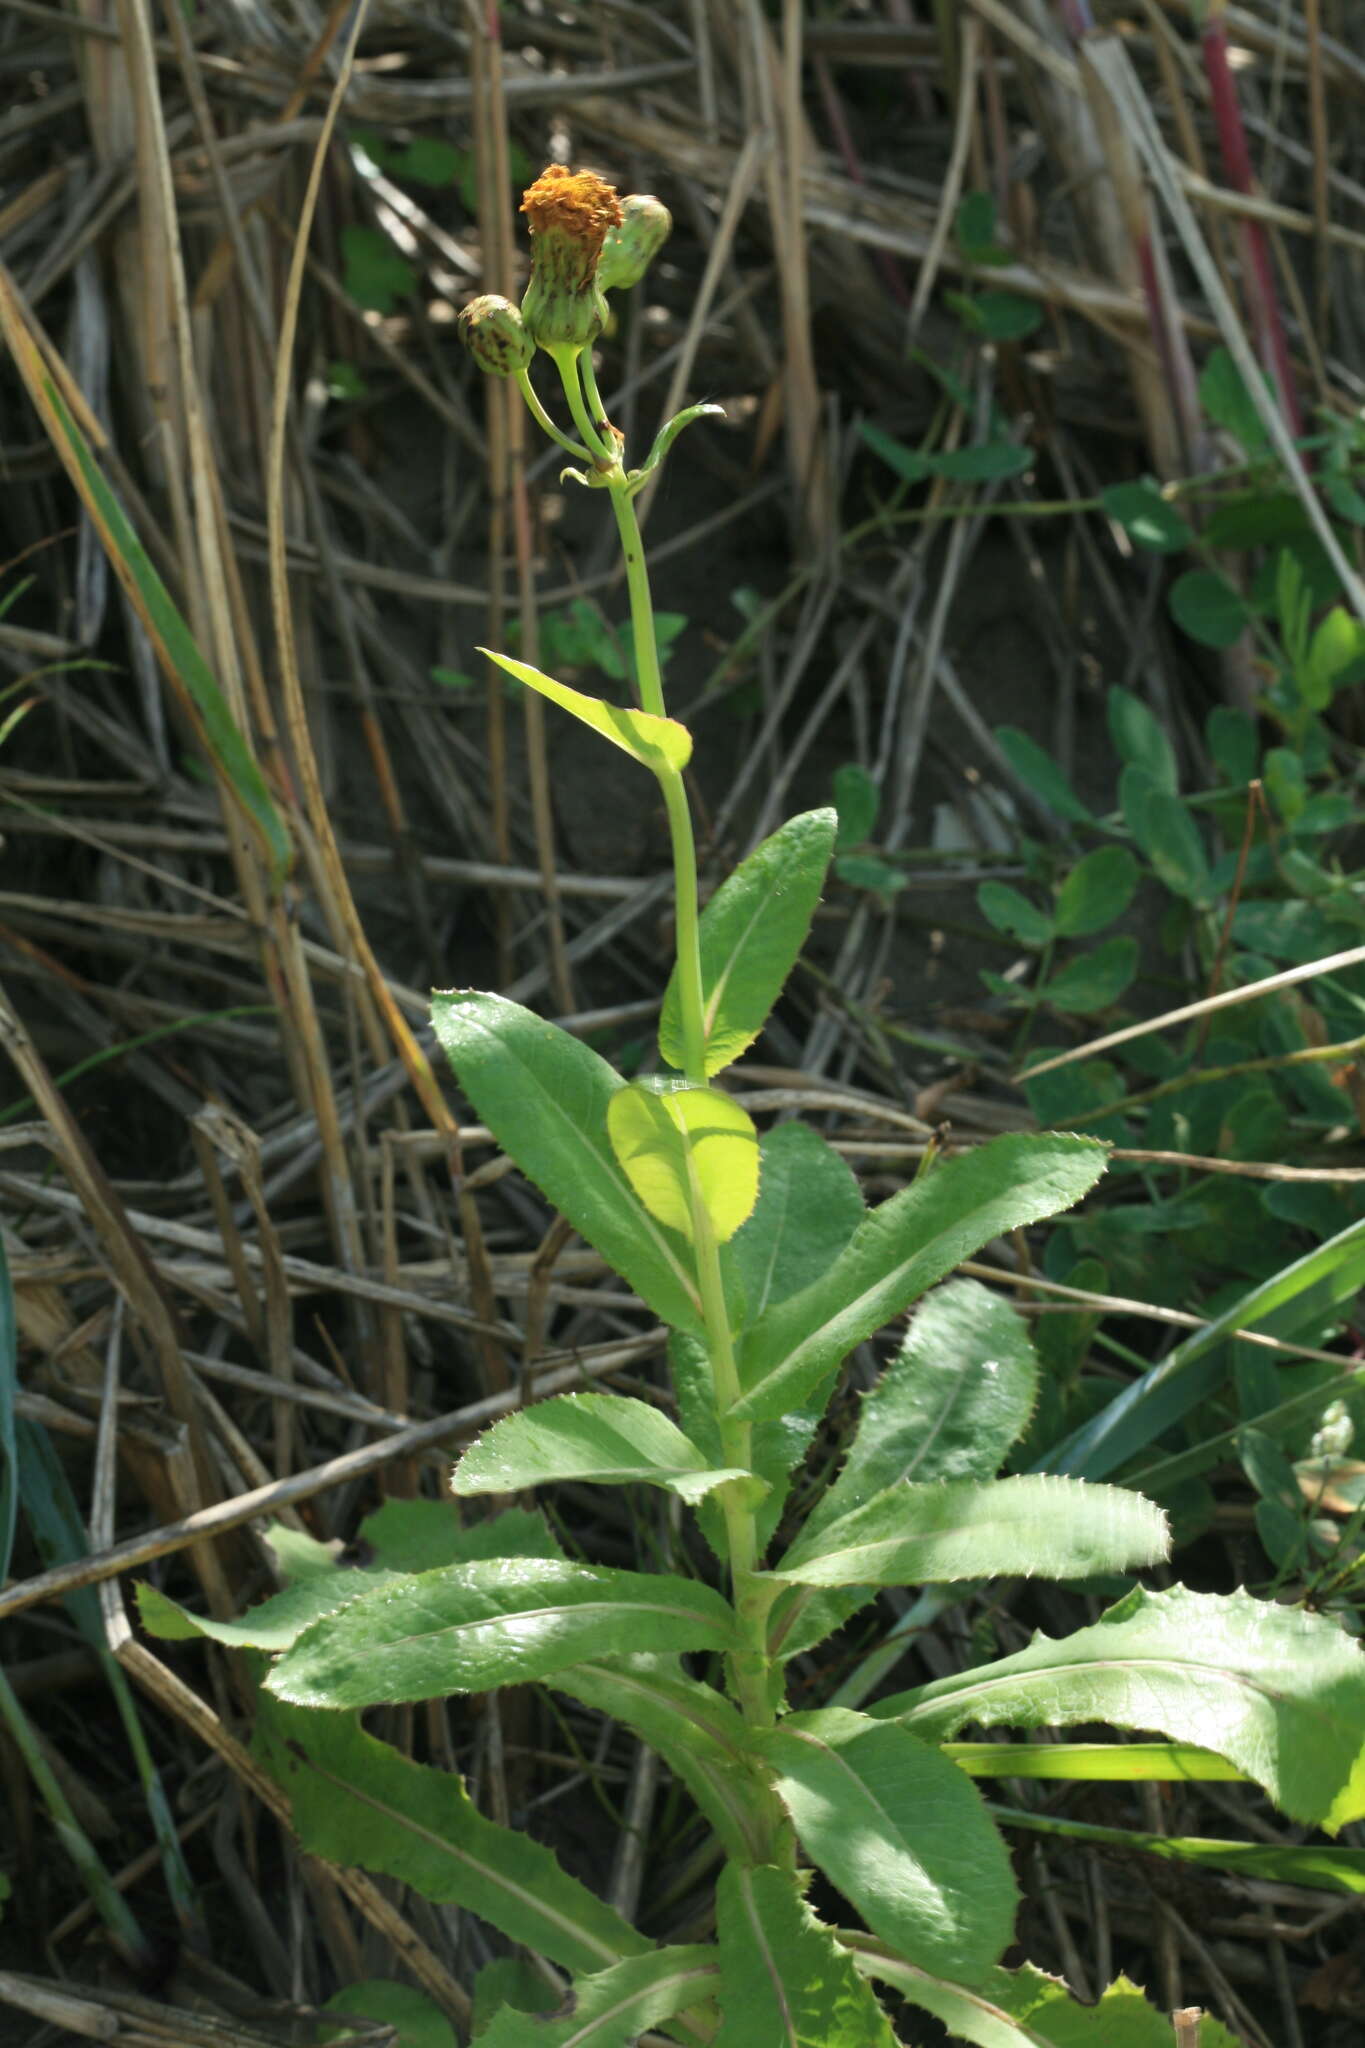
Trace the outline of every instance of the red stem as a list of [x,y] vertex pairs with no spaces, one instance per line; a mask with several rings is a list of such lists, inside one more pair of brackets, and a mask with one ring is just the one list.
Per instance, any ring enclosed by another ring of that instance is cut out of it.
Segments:
[[[1236,227],[1243,255],[1244,288],[1260,357],[1274,381],[1291,433],[1301,434],[1302,423],[1289,352],[1276,294],[1268,244],[1261,222],[1243,219]],[[1257,189],[1229,56],[1226,23],[1221,8],[1211,8],[1200,39],[1225,176],[1230,186],[1245,197],[1255,196]]]

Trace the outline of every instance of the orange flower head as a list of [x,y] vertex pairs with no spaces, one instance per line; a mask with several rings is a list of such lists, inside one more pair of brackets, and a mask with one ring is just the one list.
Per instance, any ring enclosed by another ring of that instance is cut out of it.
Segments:
[[615,189],[591,172],[572,172],[563,166],[550,165],[523,195],[522,211],[527,215],[532,237],[532,274],[521,308],[526,327],[539,347],[579,349],[594,340],[606,322],[606,305],[597,280],[598,262],[607,234],[621,223],[622,210]]

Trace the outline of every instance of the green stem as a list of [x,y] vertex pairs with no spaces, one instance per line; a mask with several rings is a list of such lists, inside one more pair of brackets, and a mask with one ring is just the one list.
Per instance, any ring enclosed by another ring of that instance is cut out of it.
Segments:
[[579,460],[592,464],[594,459],[589,450],[562,433],[547,412],[531,384],[528,372],[523,370],[516,372],[518,386],[525,402],[533,417],[544,432],[562,448]]
[[580,365],[587,350],[571,349],[554,349],[549,351],[558,369],[568,405],[576,426],[591,455],[594,466],[603,472],[620,466],[619,450],[608,444],[590,417],[582,389]]

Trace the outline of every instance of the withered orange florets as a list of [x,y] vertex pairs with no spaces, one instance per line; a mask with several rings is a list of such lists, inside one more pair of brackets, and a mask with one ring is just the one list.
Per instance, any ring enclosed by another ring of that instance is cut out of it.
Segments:
[[615,188],[591,172],[572,172],[564,166],[550,165],[524,194],[521,210],[527,214],[533,234],[559,231],[595,253],[599,251],[608,232],[622,221],[622,210]]

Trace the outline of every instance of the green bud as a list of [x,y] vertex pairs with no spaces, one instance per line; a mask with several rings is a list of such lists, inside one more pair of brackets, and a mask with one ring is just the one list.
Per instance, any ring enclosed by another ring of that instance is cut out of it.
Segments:
[[621,220],[621,206],[613,188],[590,172],[573,173],[561,166],[550,166],[524,194],[522,210],[528,216],[532,239],[532,273],[520,310],[527,330],[536,345],[549,350],[564,348],[579,349],[594,341],[605,325],[608,310],[596,275],[605,237]]
[[482,370],[491,375],[506,378],[528,368],[534,356],[535,344],[517,307],[501,296],[488,294],[475,298],[460,313],[458,324],[462,338]]
[[633,194],[622,200],[622,222],[607,234],[598,267],[598,284],[605,291],[630,288],[639,282],[671,231],[672,221],[668,209],[653,195]]

